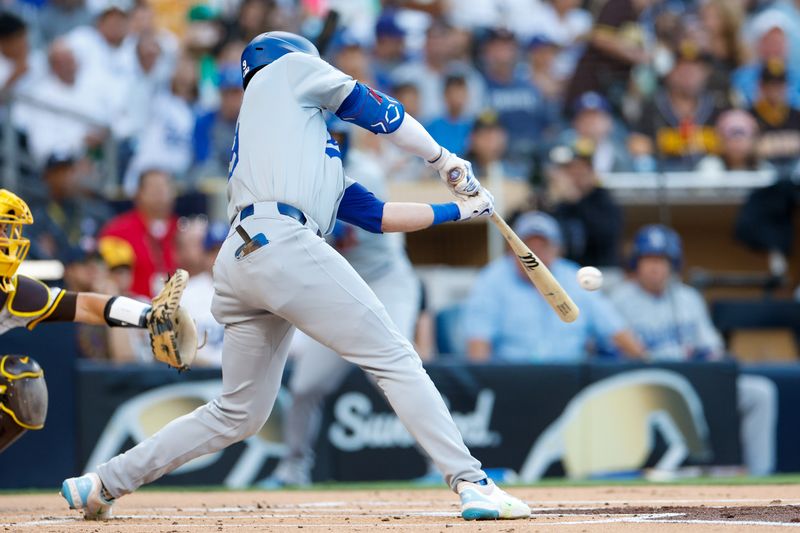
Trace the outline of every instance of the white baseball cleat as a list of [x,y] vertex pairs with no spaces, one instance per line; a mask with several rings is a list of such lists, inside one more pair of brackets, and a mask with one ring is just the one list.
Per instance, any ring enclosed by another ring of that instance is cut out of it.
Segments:
[[487,479],[477,483],[462,481],[456,487],[461,500],[461,517],[466,520],[489,520],[529,518],[531,511],[528,505],[497,487],[492,480]]
[[84,513],[84,518],[88,520],[107,520],[111,517],[112,511],[113,499],[105,499],[102,494],[103,486],[99,476],[95,473],[90,473],[82,476],[67,479],[63,482],[60,494],[64,497],[69,505],[70,509],[82,509]]

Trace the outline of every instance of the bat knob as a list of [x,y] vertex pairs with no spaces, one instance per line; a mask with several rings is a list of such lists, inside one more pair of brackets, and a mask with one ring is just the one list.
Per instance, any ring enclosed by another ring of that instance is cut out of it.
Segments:
[[448,175],[448,178],[451,183],[456,183],[460,181],[462,176],[462,172],[460,169],[456,168],[450,171]]

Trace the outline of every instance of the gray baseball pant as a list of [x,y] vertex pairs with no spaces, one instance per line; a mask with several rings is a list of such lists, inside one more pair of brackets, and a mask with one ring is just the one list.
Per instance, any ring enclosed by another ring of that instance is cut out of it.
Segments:
[[[334,351],[300,332],[295,335],[290,351],[295,360],[289,386],[293,399],[285,414],[284,439],[288,452],[275,469],[274,476],[284,483],[305,484],[310,482],[310,473],[314,463],[313,447],[319,434],[322,413],[321,407],[325,398],[339,387],[353,367]],[[368,284],[383,305],[396,327],[406,339],[412,340],[420,307],[420,282],[409,265],[404,262]]]
[[279,214],[274,203],[258,203],[254,214],[242,221],[236,220],[253,239],[262,234],[270,242],[242,257],[236,255],[244,240],[232,230],[219,252],[214,268],[215,292],[212,310],[216,319],[225,326],[223,354],[223,391],[220,397],[169,424],[137,446],[97,467],[97,472],[111,496],[120,497],[168,473],[196,457],[212,453],[255,434],[267,420],[276,399],[294,326],[372,375],[403,424],[435,463],[453,491],[459,480],[476,481],[485,478],[478,460],[471,456],[438,391],[430,380],[410,342],[400,333],[375,295],[341,255],[316,235],[312,221],[303,226],[294,219]]

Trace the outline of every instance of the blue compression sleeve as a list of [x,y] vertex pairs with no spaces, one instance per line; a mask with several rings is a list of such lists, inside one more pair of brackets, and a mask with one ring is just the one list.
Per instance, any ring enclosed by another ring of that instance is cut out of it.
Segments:
[[405,113],[403,105],[398,101],[384,94],[369,87],[361,82],[357,82],[353,89],[343,102],[335,114],[344,121],[352,122],[365,129],[377,134],[384,134],[391,133],[397,130],[403,121]]
[[356,182],[347,187],[345,190],[337,212],[337,218],[343,221],[361,228],[372,233],[382,233],[382,223],[384,207],[385,203],[377,198],[373,194],[360,184]]
[[437,225],[445,222],[456,221],[461,217],[459,208],[455,202],[448,202],[450,203],[438,204],[431,204],[434,213],[434,217],[432,225]]

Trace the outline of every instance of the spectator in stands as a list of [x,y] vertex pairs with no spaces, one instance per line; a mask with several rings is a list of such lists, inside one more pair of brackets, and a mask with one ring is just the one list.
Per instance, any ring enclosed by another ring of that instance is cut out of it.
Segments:
[[86,194],[80,180],[80,170],[76,156],[70,153],[54,153],[48,158],[41,178],[45,188],[40,199],[29,202],[35,222],[29,233],[31,244],[31,257],[38,259],[60,259],[73,248],[92,248],[95,238],[103,224],[111,218],[112,212],[107,204]]
[[452,45],[453,28],[436,18],[427,31],[423,61],[410,62],[400,66],[394,72],[394,84],[414,83],[418,86],[420,97],[419,119],[425,122],[443,114],[445,109],[443,97],[444,80],[448,75],[460,74],[466,78],[469,89],[469,102],[467,108],[467,113],[476,114],[482,108],[484,97],[484,85],[481,75],[471,64],[452,60]]
[[263,32],[280,29],[282,25],[281,14],[281,9],[277,7],[275,0],[243,0],[240,5],[238,17],[235,25],[230,31],[228,39],[235,38],[247,42]]
[[769,163],[761,161],[757,151],[757,145],[759,130],[755,119],[746,110],[733,109],[724,112],[717,121],[716,129],[719,142],[719,155],[708,155],[698,163],[697,170],[701,172],[747,171],[766,170],[773,168]]
[[579,6],[583,3],[579,0],[544,0],[534,4],[533,11],[530,15],[532,31],[528,36],[535,35],[542,36],[559,47],[555,68],[561,78],[566,79],[571,78],[583,50],[584,44],[592,29],[593,22],[591,14]]
[[[682,258],[680,237],[672,229],[659,225],[644,226],[635,237],[630,265],[634,276],[616,288],[611,295],[612,302],[634,331],[645,348],[647,361],[717,360],[725,356],[722,338],[714,328],[702,297],[695,289],[684,284],[673,276],[680,271]],[[741,440],[745,462],[751,475],[769,475],[775,468],[775,437],[777,410],[776,386],[769,379],[757,376],[741,375],[737,380],[738,406],[741,418]]]
[[112,219],[101,231],[101,237],[114,236],[126,240],[134,250],[136,259],[133,268],[133,283],[130,291],[135,295],[149,298],[158,293],[167,275],[176,269],[175,247],[175,237],[177,230],[177,218],[173,212],[176,195],[176,190],[173,178],[169,173],[159,169],[149,169],[143,171],[138,181],[133,209]]
[[205,338],[206,344],[198,351],[196,364],[219,367],[222,363],[222,344],[224,329],[214,318],[211,312],[211,305],[214,292],[212,274],[212,269],[215,257],[228,234],[229,226],[224,223],[209,223],[202,219],[194,219],[182,225],[177,237],[177,258],[179,266],[189,272],[190,278],[180,304],[188,310],[197,325],[200,339]]
[[377,87],[382,90],[388,91],[393,83],[393,72],[406,61],[405,38],[405,31],[399,24],[395,10],[384,9],[377,21],[375,27],[375,40],[371,62]]
[[618,266],[623,219],[622,211],[606,188],[602,187],[598,176],[591,166],[594,153],[594,144],[590,139],[578,138],[570,145],[557,146],[551,151],[548,178],[547,197],[553,215],[558,221],[563,232],[562,252],[565,257],[581,265],[604,266]]
[[673,68],[666,77],[664,88],[657,91],[652,100],[645,105],[640,120],[633,127],[633,132],[629,138],[629,148],[634,158],[655,157],[660,164],[660,170],[670,171],[693,170],[701,158],[718,150],[718,140],[714,127],[721,110],[721,104],[716,100],[715,95],[706,89],[709,72],[709,57],[692,41],[683,41],[676,52]]
[[[390,143],[381,143],[376,147],[377,136],[356,131],[351,137],[351,143],[359,144],[366,148],[370,144],[374,150],[379,152],[387,168],[387,176],[394,181],[416,181],[431,175],[429,170],[420,158],[408,158],[407,153]],[[406,112],[417,118],[422,103],[418,84],[414,82],[397,84],[389,94],[403,103]]]
[[131,0],[103,0],[95,4],[94,25],[77,27],[64,37],[78,60],[81,73],[101,80],[107,84],[107,90],[124,89],[125,85],[131,78],[134,59],[134,45],[127,39],[129,31],[129,15],[133,5]]
[[48,52],[49,71],[44,78],[32,86],[28,92],[32,102],[21,101],[15,111],[15,122],[27,135],[31,155],[42,165],[51,153],[81,153],[101,146],[109,134],[107,126],[114,118],[107,107],[106,88],[89,75],[79,72],[75,54],[65,39],[57,39],[50,46]]
[[450,151],[457,154],[465,154],[470,131],[474,119],[465,113],[468,97],[468,88],[464,77],[458,75],[448,76],[445,82],[444,97],[446,110],[445,114],[431,121],[426,128],[436,141]]
[[593,91],[605,94],[616,108],[620,108],[622,99],[626,91],[631,70],[633,66],[647,63],[650,59],[644,48],[645,41],[639,17],[646,8],[653,4],[655,0],[606,0],[599,9],[586,48],[575,69],[575,73],[568,85],[565,103],[568,107],[582,94]]
[[739,3],[726,0],[706,0],[700,5],[701,30],[707,43],[705,47],[710,56],[712,66],[708,89],[721,95],[726,101],[730,101],[730,79],[732,72],[748,61],[747,50],[741,39],[744,11],[743,6]]
[[582,95],[576,100],[573,109],[572,127],[561,134],[562,144],[572,144],[578,139],[586,139],[591,141],[594,147],[592,159],[592,165],[595,171],[600,174],[611,172],[624,172],[632,170],[632,163],[625,147],[625,134],[622,128],[615,123],[610,104],[600,93],[590,92]]
[[772,61],[782,61],[787,67],[787,100],[794,107],[800,107],[800,69],[789,61],[789,53],[787,32],[791,29],[784,16],[774,11],[766,11],[753,19],[753,37],[757,56],[754,62],[744,66],[735,71],[732,77],[733,88],[739,93],[741,99],[750,106],[758,99],[759,82],[762,70]]
[[332,64],[347,74],[358,80],[371,85],[373,84],[373,76],[371,70],[370,59],[363,44],[354,37],[351,33],[346,30],[342,30],[332,44],[334,50]]
[[590,293],[579,288],[576,279],[577,265],[559,256],[563,241],[561,232],[555,219],[541,212],[528,212],[519,217],[513,227],[516,233],[536,254],[571,295],[581,310],[579,318],[571,324],[563,323],[531,283],[513,253],[509,253],[491,263],[481,271],[466,303],[462,321],[466,326],[469,359],[473,361],[497,360],[519,362],[582,362],[597,349],[615,347],[632,357],[641,354],[641,346],[623,324],[621,318],[601,293]]
[[231,158],[231,150],[239,112],[243,96],[241,77],[241,72],[237,64],[224,66],[219,72],[219,87],[221,99],[219,109],[208,113],[198,118],[195,128],[194,137],[194,158],[198,173],[203,176],[221,177],[227,176],[229,163]]
[[214,55],[224,40],[224,26],[217,8],[207,3],[198,3],[191,7],[187,13],[188,25],[184,34],[184,51],[182,62],[193,62],[197,78],[198,92],[196,99],[200,107],[207,109],[213,109],[217,104],[218,96],[216,84],[217,67]]
[[28,88],[33,80],[37,79],[42,74],[44,61],[38,56],[30,51],[28,43],[29,38],[27,25],[21,18],[11,13],[0,11],[0,92],[15,91],[22,91]]
[[765,11],[774,11],[780,14],[787,22],[787,27],[791,29],[788,35],[790,43],[789,48],[789,61],[795,62],[800,60],[800,0],[778,0],[768,5]]
[[148,36],[156,41],[160,51],[159,64],[163,63],[167,72],[166,77],[170,77],[168,73],[173,69],[177,61],[181,44],[175,35],[159,22],[153,2],[149,0],[140,1],[136,2],[130,15],[129,38],[135,41],[138,45],[144,36]]
[[555,61],[559,51],[559,47],[545,36],[536,35],[528,43],[528,79],[540,93],[545,101],[545,105],[552,106],[558,105],[560,109],[566,77],[562,76],[557,70]]
[[523,174],[515,172],[514,168],[509,166],[504,159],[508,144],[508,135],[502,126],[496,113],[488,109],[479,115],[473,125],[469,140],[469,149],[467,153],[467,159],[472,163],[474,171],[482,179],[490,177],[503,178],[509,177],[524,178]]
[[544,100],[535,88],[517,68],[519,52],[516,39],[510,31],[500,29],[490,31],[482,44],[482,67],[486,82],[486,106],[497,113],[500,123],[506,132],[508,140],[507,160],[520,169],[520,175],[527,176],[530,172],[530,165],[536,145],[544,138],[544,133],[554,119]]
[[[107,270],[107,275],[101,276],[94,284],[94,290],[106,294],[119,295],[137,298],[131,291],[133,280],[133,267],[136,260],[132,246],[124,239],[112,236],[107,236],[100,239],[98,243],[98,250]],[[97,348],[88,353],[84,350],[84,354],[93,358],[106,358],[117,363],[143,363],[150,364],[154,362],[148,331],[137,328],[105,328],[96,333],[105,335],[105,349]]]
[[153,110],[148,122],[136,142],[137,150],[127,170],[124,182],[125,192],[130,196],[136,189],[139,175],[146,169],[156,167],[168,171],[176,177],[184,188],[191,188],[193,184],[187,174],[193,161],[194,150],[193,141],[196,119],[193,105],[198,99],[198,85],[197,70],[193,61],[185,60],[178,65],[172,78],[170,90],[157,95],[153,103]]
[[127,93],[126,100],[127,104],[123,114],[114,121],[113,130],[119,142],[123,144],[120,169],[123,176],[137,145],[137,141],[151,117],[155,100],[158,95],[168,87],[174,66],[164,52],[155,33],[147,32],[138,36],[136,47],[136,61],[133,68],[134,76],[126,89]]
[[[107,272],[93,244],[86,247],[77,246],[66,250],[59,259],[64,264],[63,288],[70,291],[81,292],[98,292],[106,286]],[[107,358],[110,354],[107,339],[107,332],[109,327],[79,323],[75,325],[75,342],[79,356],[93,359]]]
[[787,98],[786,67],[782,60],[776,59],[765,64],[761,73],[759,88],[759,95],[751,110],[757,121],[761,133],[758,143],[758,154],[772,164],[782,176],[790,175],[800,160],[800,110],[792,106]]
[[42,6],[39,17],[38,23],[41,36],[45,43],[50,43],[56,38],[66,34],[77,27],[91,24],[92,18],[84,0],[51,0]]

